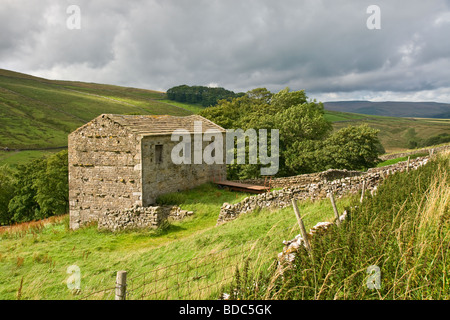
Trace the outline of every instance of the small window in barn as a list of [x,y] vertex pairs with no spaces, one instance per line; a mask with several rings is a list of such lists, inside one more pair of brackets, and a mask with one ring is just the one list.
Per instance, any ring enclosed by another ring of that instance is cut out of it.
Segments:
[[162,163],[163,161],[163,146],[161,145],[156,145],[155,148],[155,163],[158,164]]

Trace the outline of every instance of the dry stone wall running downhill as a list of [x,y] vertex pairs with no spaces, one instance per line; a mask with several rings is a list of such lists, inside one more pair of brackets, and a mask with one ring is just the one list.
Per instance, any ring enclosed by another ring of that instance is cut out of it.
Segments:
[[[366,172],[362,172],[341,170],[330,170],[316,174],[276,179],[276,185],[284,185],[283,189],[248,197],[238,203],[234,204],[224,203],[221,208],[217,222],[217,226],[235,219],[242,214],[251,212],[258,208],[273,208],[275,209],[289,207],[292,199],[299,200],[317,200],[326,198],[329,192],[333,192],[335,198],[339,198],[349,193],[360,193],[365,184],[365,189],[371,192],[375,192],[379,183],[387,176],[396,172],[407,170],[407,161],[388,166],[370,169]],[[409,170],[413,170],[422,166],[428,162],[429,157],[421,157],[409,161]],[[310,181],[305,184],[297,184],[301,181]]]
[[450,149],[450,144],[446,144],[448,145],[444,145],[436,147],[432,147],[424,148],[407,152],[390,154],[380,156],[380,159],[384,161],[408,156],[420,153],[433,153],[442,152]]

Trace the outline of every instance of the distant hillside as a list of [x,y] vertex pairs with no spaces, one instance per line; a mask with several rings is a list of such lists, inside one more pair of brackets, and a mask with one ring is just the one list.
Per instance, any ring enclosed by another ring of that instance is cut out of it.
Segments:
[[192,114],[192,112],[164,101],[166,94],[162,92],[109,85],[69,81],[61,81],[49,80],[11,71],[0,69],[0,149],[7,147],[11,149],[29,149],[67,146],[67,134],[94,118],[103,113],[134,114],[164,114],[182,116]]
[[427,118],[433,118],[450,119],[450,104],[431,102],[381,102],[359,101],[338,101],[336,102],[325,102],[323,107],[327,110],[346,112],[370,115],[374,115],[396,117]]
[[[174,102],[168,99],[165,92],[102,84],[68,81],[51,80],[6,70],[0,69],[0,164],[7,162],[11,164],[23,162],[33,157],[39,157],[44,152],[51,152],[56,150],[9,152],[3,151],[7,146],[10,150],[17,149],[43,149],[67,146],[67,134],[103,113],[134,114],[164,114],[182,116],[198,113],[204,108],[199,104]],[[333,122],[333,127],[337,129],[350,125],[358,125],[363,123],[380,130],[379,137],[387,152],[406,150],[411,128],[415,130],[414,134],[417,138],[424,139],[444,133],[450,133],[450,120],[434,119],[406,119],[363,114],[336,111],[325,110],[326,119]],[[423,110],[421,117],[425,117],[429,109],[422,106]],[[346,103],[357,110],[358,102]],[[444,108],[440,110],[441,115],[450,110]],[[374,103],[360,102],[367,107]]]

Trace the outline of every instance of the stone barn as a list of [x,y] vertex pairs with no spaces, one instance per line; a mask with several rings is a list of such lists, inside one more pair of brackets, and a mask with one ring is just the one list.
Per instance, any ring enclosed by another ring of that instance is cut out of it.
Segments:
[[[68,138],[69,168],[70,228],[75,229],[91,221],[98,221],[106,211],[150,206],[154,204],[157,197],[163,194],[189,189],[207,182],[226,177],[226,164],[186,162],[175,164],[172,160],[172,151],[181,141],[172,141],[172,133],[178,129],[186,129],[194,142],[194,131],[198,134],[199,123],[202,131],[217,132],[225,141],[225,129],[198,115],[180,117],[163,115],[159,116],[145,115],[123,115],[103,114],[71,133]],[[201,141],[203,149],[212,142]],[[192,150],[185,155],[193,157],[195,153]]]

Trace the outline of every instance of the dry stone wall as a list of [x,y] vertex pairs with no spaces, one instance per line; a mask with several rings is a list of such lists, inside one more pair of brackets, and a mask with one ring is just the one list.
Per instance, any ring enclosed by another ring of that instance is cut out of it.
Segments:
[[408,152],[391,154],[380,156],[380,159],[384,161],[387,160],[399,158],[420,153],[443,152],[441,151],[449,150],[450,148],[450,144],[441,146],[438,147],[424,148]]
[[363,174],[363,172],[359,171],[340,170],[334,169],[330,169],[323,172],[318,173],[306,174],[288,177],[278,178],[269,178],[249,179],[236,181],[236,182],[252,184],[257,185],[262,185],[269,186],[269,183],[271,188],[284,188],[293,186],[310,184],[317,183],[324,181],[330,181],[342,178],[355,176],[359,176]]
[[183,210],[176,206],[163,206],[141,207],[137,206],[133,208],[121,210],[122,209],[110,210],[106,210],[104,214],[98,218],[98,229],[111,231],[113,232],[127,230],[150,229],[155,229],[162,226],[166,222],[173,220],[180,220],[192,215],[192,211]]
[[[358,175],[354,172],[338,170],[331,170],[323,172],[323,174],[307,175],[310,180],[312,175],[317,179],[323,180],[311,180],[312,182],[305,184],[295,185],[289,185],[294,181],[290,178],[286,178],[286,186],[282,189],[245,198],[243,201],[235,204],[224,203],[221,208],[217,222],[217,225],[233,220],[241,214],[251,212],[258,208],[282,208],[290,206],[292,199],[299,200],[317,200],[326,198],[329,192],[333,192],[335,198],[339,198],[349,193],[359,193],[363,187],[371,192],[375,192],[379,183],[388,175],[397,172],[406,170],[407,166],[407,161],[384,167],[370,169],[366,172],[360,172]],[[416,169],[428,162],[429,157],[422,157],[410,161],[409,166],[409,170]],[[342,176],[336,179],[332,179],[331,171],[336,176]],[[347,173],[351,176],[341,177]],[[296,179],[302,181],[301,177]]]

